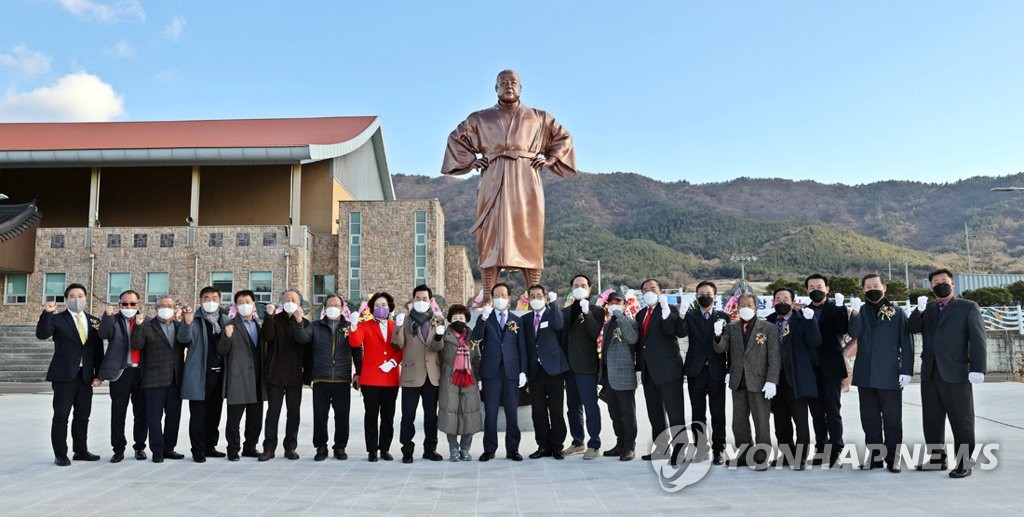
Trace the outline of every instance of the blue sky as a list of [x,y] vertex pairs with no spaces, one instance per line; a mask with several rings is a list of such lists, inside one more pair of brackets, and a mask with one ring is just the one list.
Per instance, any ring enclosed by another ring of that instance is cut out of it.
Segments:
[[579,169],[592,172],[632,171],[666,181],[712,182],[741,177],[777,177],[852,184],[889,179],[947,182],[977,175],[1001,176],[1024,170],[1024,1],[868,1],[462,2],[333,2],[69,0],[6,0],[0,20],[0,120],[152,120],[355,115],[381,116],[391,171],[437,175],[447,134],[471,111],[494,104],[493,79],[498,70],[513,67],[522,73],[525,104],[548,110],[574,134]]

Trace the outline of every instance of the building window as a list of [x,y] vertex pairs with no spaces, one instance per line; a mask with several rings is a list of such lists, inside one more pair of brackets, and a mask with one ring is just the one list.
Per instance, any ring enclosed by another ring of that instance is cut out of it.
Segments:
[[212,272],[210,278],[210,285],[220,291],[222,303],[228,303],[232,300],[233,288],[233,273],[229,271],[230,272]]
[[415,211],[415,232],[414,255],[414,266],[415,276],[413,285],[424,285],[427,281],[426,265],[427,257],[427,220],[426,211]]
[[113,304],[118,303],[120,294],[125,291],[130,289],[131,277],[130,273],[124,272],[112,272],[108,274],[108,303]]
[[263,246],[275,246],[277,243],[277,232],[273,231],[267,231],[263,233]]
[[245,247],[249,246],[250,240],[250,234],[246,232],[238,232],[236,235],[236,246],[241,247]]
[[255,302],[270,303],[272,298],[272,273],[267,271],[250,272],[249,284],[249,288],[256,296]]
[[147,247],[148,239],[148,234],[134,234],[133,245],[136,248],[143,248]]
[[107,248],[121,248],[121,234],[108,234],[107,243]]
[[65,248],[65,234],[53,234],[51,237],[50,247],[54,249],[61,249]]
[[169,274],[166,272],[152,272],[147,274],[146,295],[146,303],[151,304],[157,303],[161,297],[169,294]]
[[316,303],[321,304],[325,302],[328,295],[336,293],[336,279],[335,275],[318,275],[314,274],[314,291],[313,302]]
[[217,232],[215,233],[211,233],[209,237],[209,247],[222,247],[223,243],[223,233]]
[[27,303],[27,274],[18,274],[10,273],[6,275],[5,296],[4,303],[9,305],[14,304],[23,304]]
[[348,300],[360,300],[360,293],[361,261],[360,257],[361,239],[361,212],[349,212],[349,249]]
[[169,248],[174,246],[174,237],[175,237],[173,233],[164,233],[160,235],[160,247],[165,248]]
[[63,273],[44,273],[44,303],[48,302],[65,303],[64,291],[66,287],[66,275]]

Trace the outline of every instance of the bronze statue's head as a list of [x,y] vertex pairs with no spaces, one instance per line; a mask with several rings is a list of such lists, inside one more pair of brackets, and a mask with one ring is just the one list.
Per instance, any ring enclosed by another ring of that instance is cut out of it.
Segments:
[[497,76],[495,88],[499,101],[506,104],[513,104],[519,101],[521,92],[521,84],[519,74],[513,70],[508,69],[500,72]]

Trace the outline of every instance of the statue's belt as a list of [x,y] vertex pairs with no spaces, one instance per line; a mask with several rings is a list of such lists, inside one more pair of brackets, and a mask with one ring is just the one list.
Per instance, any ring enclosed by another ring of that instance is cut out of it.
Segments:
[[533,159],[539,155],[535,152],[520,150],[509,149],[509,150],[491,152],[484,155],[488,162],[501,158],[516,160],[517,159]]

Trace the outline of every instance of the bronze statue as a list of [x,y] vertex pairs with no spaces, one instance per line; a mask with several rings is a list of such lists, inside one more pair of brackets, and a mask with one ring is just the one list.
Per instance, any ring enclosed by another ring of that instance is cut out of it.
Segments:
[[562,177],[570,177],[577,174],[571,135],[547,112],[520,104],[521,83],[518,73],[512,70],[504,70],[498,74],[495,87],[499,103],[493,107],[474,112],[449,135],[441,173],[459,176],[477,168],[481,173],[475,222],[470,231],[476,235],[478,261],[486,297],[502,271],[520,270],[527,286],[539,283],[543,266],[545,204],[540,172],[543,167]]

